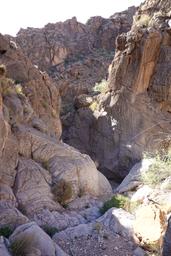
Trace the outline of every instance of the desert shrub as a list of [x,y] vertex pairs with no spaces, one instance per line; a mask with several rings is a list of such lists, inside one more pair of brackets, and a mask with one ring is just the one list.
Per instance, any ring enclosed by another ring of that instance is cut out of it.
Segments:
[[72,196],[73,193],[72,188],[72,184],[69,182],[67,182],[63,180],[62,179],[59,183],[55,184],[52,188],[52,192],[54,196],[54,200],[58,202],[63,205],[65,205]]
[[9,78],[3,77],[0,78],[1,88],[1,92],[3,96],[12,95],[10,94],[24,95],[21,84],[15,84],[15,81]]
[[[153,160],[154,160],[150,166],[149,167],[148,171],[142,174],[142,182],[152,187],[154,187],[161,184],[162,182],[170,176],[171,176],[171,155],[170,153],[164,154],[160,153],[156,153],[154,157],[153,155]],[[144,158],[149,158],[149,156],[145,155]]]
[[47,170],[49,170],[49,162],[48,161],[44,161],[42,164],[42,167]]
[[141,15],[139,20],[136,21],[136,24],[141,27],[148,27],[149,24],[151,19],[149,15],[143,14],[145,15]]
[[98,104],[95,100],[89,107],[93,112],[98,109]]
[[6,73],[6,66],[2,64],[0,66],[0,76],[4,76]]
[[0,236],[5,236],[3,237],[9,238],[9,237],[12,233],[13,232],[11,228],[8,226],[3,226],[5,227],[1,227],[0,230]]
[[42,226],[42,228],[50,237],[54,237],[52,236],[56,234],[54,233],[57,233],[58,231],[58,229],[54,227],[51,227],[47,225],[43,225],[45,226]]
[[13,80],[5,77],[1,77],[0,80],[1,88],[1,92],[3,96],[4,96],[8,95],[13,94],[15,93],[14,82]]
[[122,208],[126,210],[129,210],[130,204],[130,199],[128,197],[118,194],[119,195],[114,195],[111,199],[105,202],[103,206],[100,210],[101,213],[103,214],[108,210],[113,207],[120,208]]
[[100,210],[101,213],[103,214],[108,210],[111,208],[115,207],[116,208],[121,208],[131,213],[132,213],[137,209],[140,204],[140,202],[131,202],[131,200],[127,197],[123,195],[118,194],[114,196],[113,196],[110,200],[106,201],[103,206]]
[[25,95],[23,93],[23,90],[21,84],[16,84],[15,86],[15,90],[17,94],[21,95]]
[[49,105],[47,102],[43,101],[41,103],[44,108],[44,109],[48,109]]
[[103,93],[106,91],[108,83],[107,80],[103,79],[100,83],[96,83],[93,89],[93,91]]
[[11,243],[11,247],[10,247],[12,255],[13,256],[25,256],[30,253],[30,252],[33,248],[32,245],[34,241],[34,236],[30,235],[26,235],[28,236],[25,236],[21,238],[17,239]]
[[100,232],[102,228],[102,224],[100,222],[96,222],[94,226],[94,229],[98,232],[96,233],[100,233]]

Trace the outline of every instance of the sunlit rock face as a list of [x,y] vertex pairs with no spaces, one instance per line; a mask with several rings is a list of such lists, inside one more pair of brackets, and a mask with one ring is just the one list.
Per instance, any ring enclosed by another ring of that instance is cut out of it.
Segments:
[[[167,150],[170,145],[170,120],[171,104],[170,100],[171,80],[171,30],[168,23],[170,16],[170,11],[171,5],[170,1],[147,1],[141,5],[134,19],[134,23],[130,32],[119,35],[116,41],[116,53],[110,69],[108,91],[98,99],[99,108],[95,111],[91,111],[87,114],[82,110],[78,110],[73,125],[70,130],[70,134],[69,140],[72,145],[88,152],[97,163],[99,167],[107,172],[110,171],[121,177],[125,176],[134,162],[140,159],[144,152],[154,152],[162,149]],[[86,143],[86,139],[85,130],[88,135],[88,143]],[[81,131],[80,127],[84,127],[84,135]],[[83,121],[86,115],[86,122]]]
[[66,102],[72,102],[74,97],[83,93],[87,93],[95,84],[103,79],[107,77],[107,69],[113,58],[115,47],[115,41],[118,34],[129,31],[131,27],[134,13],[135,15],[136,7],[130,7],[129,9],[123,12],[115,14],[109,18],[103,18],[99,16],[93,17],[88,20],[86,24],[83,24],[77,21],[75,17],[64,22],[58,22],[54,24],[48,24],[42,29],[29,28],[20,30],[16,38],[17,43],[20,45],[24,52],[31,60],[35,64],[42,70],[46,70],[53,79],[57,82],[62,98]]

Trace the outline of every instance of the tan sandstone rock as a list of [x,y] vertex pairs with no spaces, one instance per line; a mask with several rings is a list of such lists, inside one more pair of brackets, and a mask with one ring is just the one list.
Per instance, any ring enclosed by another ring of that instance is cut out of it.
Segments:
[[136,210],[135,217],[135,221],[133,225],[135,233],[142,243],[144,243],[148,245],[158,243],[156,242],[160,243],[166,229],[167,220],[166,215],[166,213],[161,210],[158,206],[154,205],[150,204],[152,205],[144,205],[140,207]]

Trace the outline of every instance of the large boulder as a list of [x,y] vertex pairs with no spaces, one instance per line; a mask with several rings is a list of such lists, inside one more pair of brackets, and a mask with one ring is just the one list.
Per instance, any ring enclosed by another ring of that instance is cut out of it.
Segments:
[[13,207],[4,207],[0,205],[0,225],[1,227],[5,227],[7,226],[13,229],[18,226],[27,223],[29,221],[27,217],[20,212],[17,208]]
[[133,215],[126,211],[120,208],[111,208],[101,217],[96,221],[106,227],[114,233],[120,234],[123,237],[129,237],[130,240],[133,240],[135,236],[134,235],[133,224],[135,219]]
[[18,206],[17,201],[13,192],[10,186],[6,184],[1,181],[0,184],[0,227],[2,227],[7,226],[12,228],[12,229],[19,225],[23,224],[28,222],[28,218],[21,213],[17,208]]
[[22,211],[28,216],[31,216],[45,208],[47,208],[52,211],[53,210],[59,210],[61,209],[60,205],[54,202],[50,187],[51,183],[51,177],[48,172],[44,169],[37,163],[32,160],[19,159],[19,163],[17,169],[17,173],[14,188],[15,194],[17,198],[18,204],[18,208]]
[[110,185],[106,178],[99,172],[97,170],[94,163],[87,155],[83,155],[78,151],[71,147],[61,142],[56,143],[56,141],[52,140],[33,129],[21,129],[17,131],[17,135],[19,142],[19,151],[22,156],[26,157],[30,157],[32,156],[34,160],[43,164],[50,173],[52,177],[53,190],[57,199],[61,195],[62,199],[62,203],[67,203],[75,199],[76,197],[85,195],[86,194],[99,197],[104,197],[111,194],[112,190]]
[[143,159],[142,161],[134,165],[127,176],[124,179],[121,183],[116,189],[118,193],[122,193],[127,192],[133,190],[134,190],[139,186],[143,184],[142,177],[149,169],[150,165],[152,164],[154,160],[150,159]]
[[149,205],[144,205],[140,207],[136,210],[135,217],[135,221],[133,225],[135,233],[142,243],[151,246],[149,245],[156,244],[157,246],[157,242],[159,245],[161,242],[166,229],[167,219],[166,213],[160,209],[157,205],[151,204]]
[[40,212],[34,215],[34,219],[38,225],[44,227],[55,228],[60,231],[65,229],[68,228],[77,226],[81,224],[85,224],[87,221],[83,216],[78,213],[73,211],[67,212],[62,212],[62,213],[55,211],[50,212],[48,209],[45,209]]
[[[16,252],[20,255],[25,254],[23,255],[28,255],[33,254],[31,255],[52,256],[56,256],[56,250],[54,242],[51,239],[37,224],[33,222],[23,225],[19,226],[9,238],[12,250],[18,251]],[[17,247],[18,244],[18,249]]]

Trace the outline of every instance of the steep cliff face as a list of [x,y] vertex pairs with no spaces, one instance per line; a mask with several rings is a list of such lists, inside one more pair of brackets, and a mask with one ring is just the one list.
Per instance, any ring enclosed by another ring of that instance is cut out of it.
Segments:
[[[121,177],[124,177],[133,163],[142,157],[143,152],[150,153],[164,149],[167,150],[170,146],[170,108],[171,64],[170,60],[171,52],[171,30],[168,23],[169,23],[171,3],[168,1],[146,1],[140,8],[136,14],[132,28],[130,32],[118,36],[116,43],[116,50],[115,57],[112,63],[109,78],[109,82],[108,91],[100,99],[96,100],[98,107],[94,112],[86,108],[86,115],[84,110],[80,108],[76,114],[67,138],[68,143],[90,154],[102,170],[115,173]],[[86,139],[85,131],[87,132],[88,142],[86,144]],[[84,122],[85,115],[87,120]]]
[[89,92],[95,84],[103,79],[107,77],[107,69],[113,58],[115,46],[115,40],[118,34],[129,31],[131,27],[133,16],[136,10],[136,7],[130,7],[128,10],[114,15],[107,19],[100,17],[93,17],[87,21],[85,25],[77,21],[75,17],[64,22],[59,22],[55,24],[47,24],[44,28],[40,29],[29,28],[27,29],[21,29],[18,34],[16,40],[23,50],[26,55],[30,58],[32,62],[42,70],[46,70],[57,83],[62,97],[65,102],[73,102],[73,98],[77,95]]

